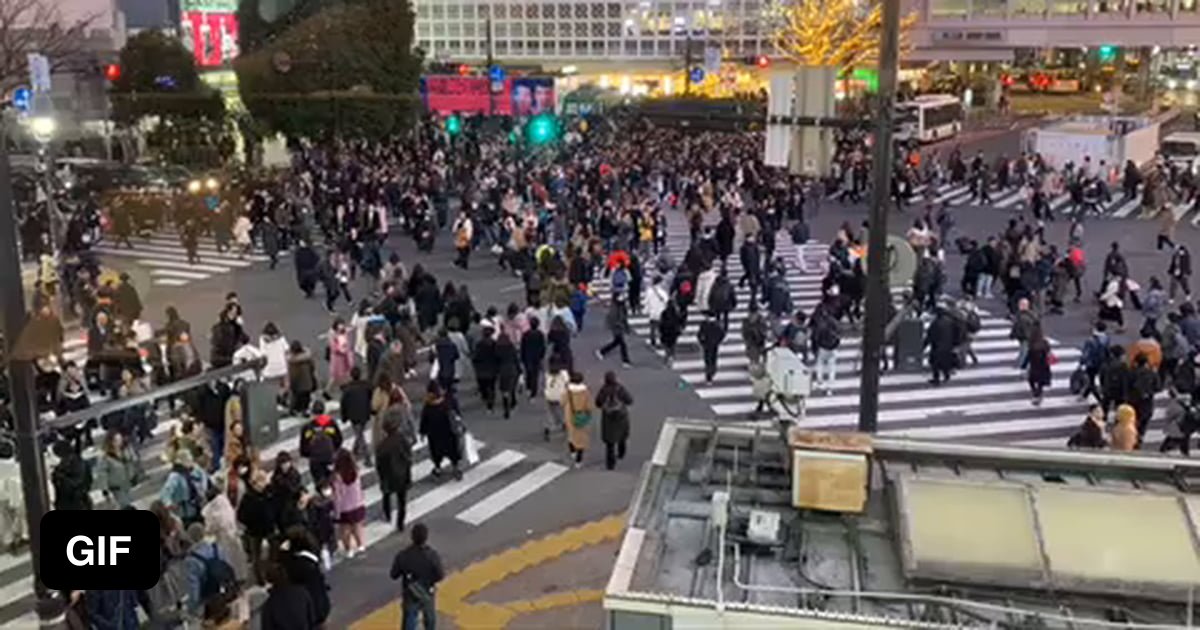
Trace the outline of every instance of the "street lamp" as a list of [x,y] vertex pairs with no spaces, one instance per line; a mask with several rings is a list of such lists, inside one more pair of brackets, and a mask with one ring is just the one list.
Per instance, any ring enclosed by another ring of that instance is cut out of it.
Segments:
[[53,116],[49,115],[41,115],[30,118],[29,122],[29,128],[36,141],[44,145],[48,144],[52,140],[57,128],[57,123]]

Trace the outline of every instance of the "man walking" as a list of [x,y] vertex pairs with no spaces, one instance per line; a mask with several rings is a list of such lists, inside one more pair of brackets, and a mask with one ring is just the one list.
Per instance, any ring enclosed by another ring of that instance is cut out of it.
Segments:
[[428,533],[427,526],[421,522],[413,526],[411,532],[411,545],[398,553],[394,559],[390,572],[391,579],[402,579],[402,630],[417,630],[419,618],[423,619],[424,630],[434,630],[436,626],[436,585],[444,578],[444,572],[440,558],[436,551],[427,545]]

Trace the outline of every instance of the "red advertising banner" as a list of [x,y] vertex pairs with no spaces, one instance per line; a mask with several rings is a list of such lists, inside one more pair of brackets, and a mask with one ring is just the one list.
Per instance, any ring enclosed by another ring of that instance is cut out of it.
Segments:
[[504,79],[501,90],[491,94],[491,81],[486,77],[442,75],[430,75],[422,78],[421,89],[428,110],[439,114],[466,113],[507,115],[511,113],[511,79]]
[[183,43],[192,53],[197,66],[202,68],[222,66],[237,56],[238,23],[235,13],[193,11],[183,11],[181,23]]

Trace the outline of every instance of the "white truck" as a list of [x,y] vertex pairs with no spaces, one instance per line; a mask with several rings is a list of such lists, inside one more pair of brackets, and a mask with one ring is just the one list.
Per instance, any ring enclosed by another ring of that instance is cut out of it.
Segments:
[[1132,160],[1139,168],[1153,160],[1158,149],[1159,124],[1145,117],[1099,116],[1076,116],[1045,127],[1032,129],[1026,132],[1023,145],[1027,152],[1037,152],[1051,167],[1060,168],[1068,162],[1081,166],[1085,157],[1089,158],[1092,165],[1097,168],[1102,161],[1109,168],[1121,169],[1127,160]]

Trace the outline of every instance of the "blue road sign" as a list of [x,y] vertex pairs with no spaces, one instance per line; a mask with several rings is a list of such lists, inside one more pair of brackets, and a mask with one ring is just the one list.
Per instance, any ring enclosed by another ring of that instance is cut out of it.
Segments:
[[703,69],[699,67],[696,67],[690,70],[690,79],[692,83],[702,83],[705,77],[705,73]]
[[12,105],[18,110],[24,113],[28,112],[30,108],[32,100],[32,91],[26,87],[19,87],[13,90],[11,98]]
[[489,69],[489,77],[492,82],[503,82],[505,78],[505,71],[503,67],[499,65],[492,65]]

